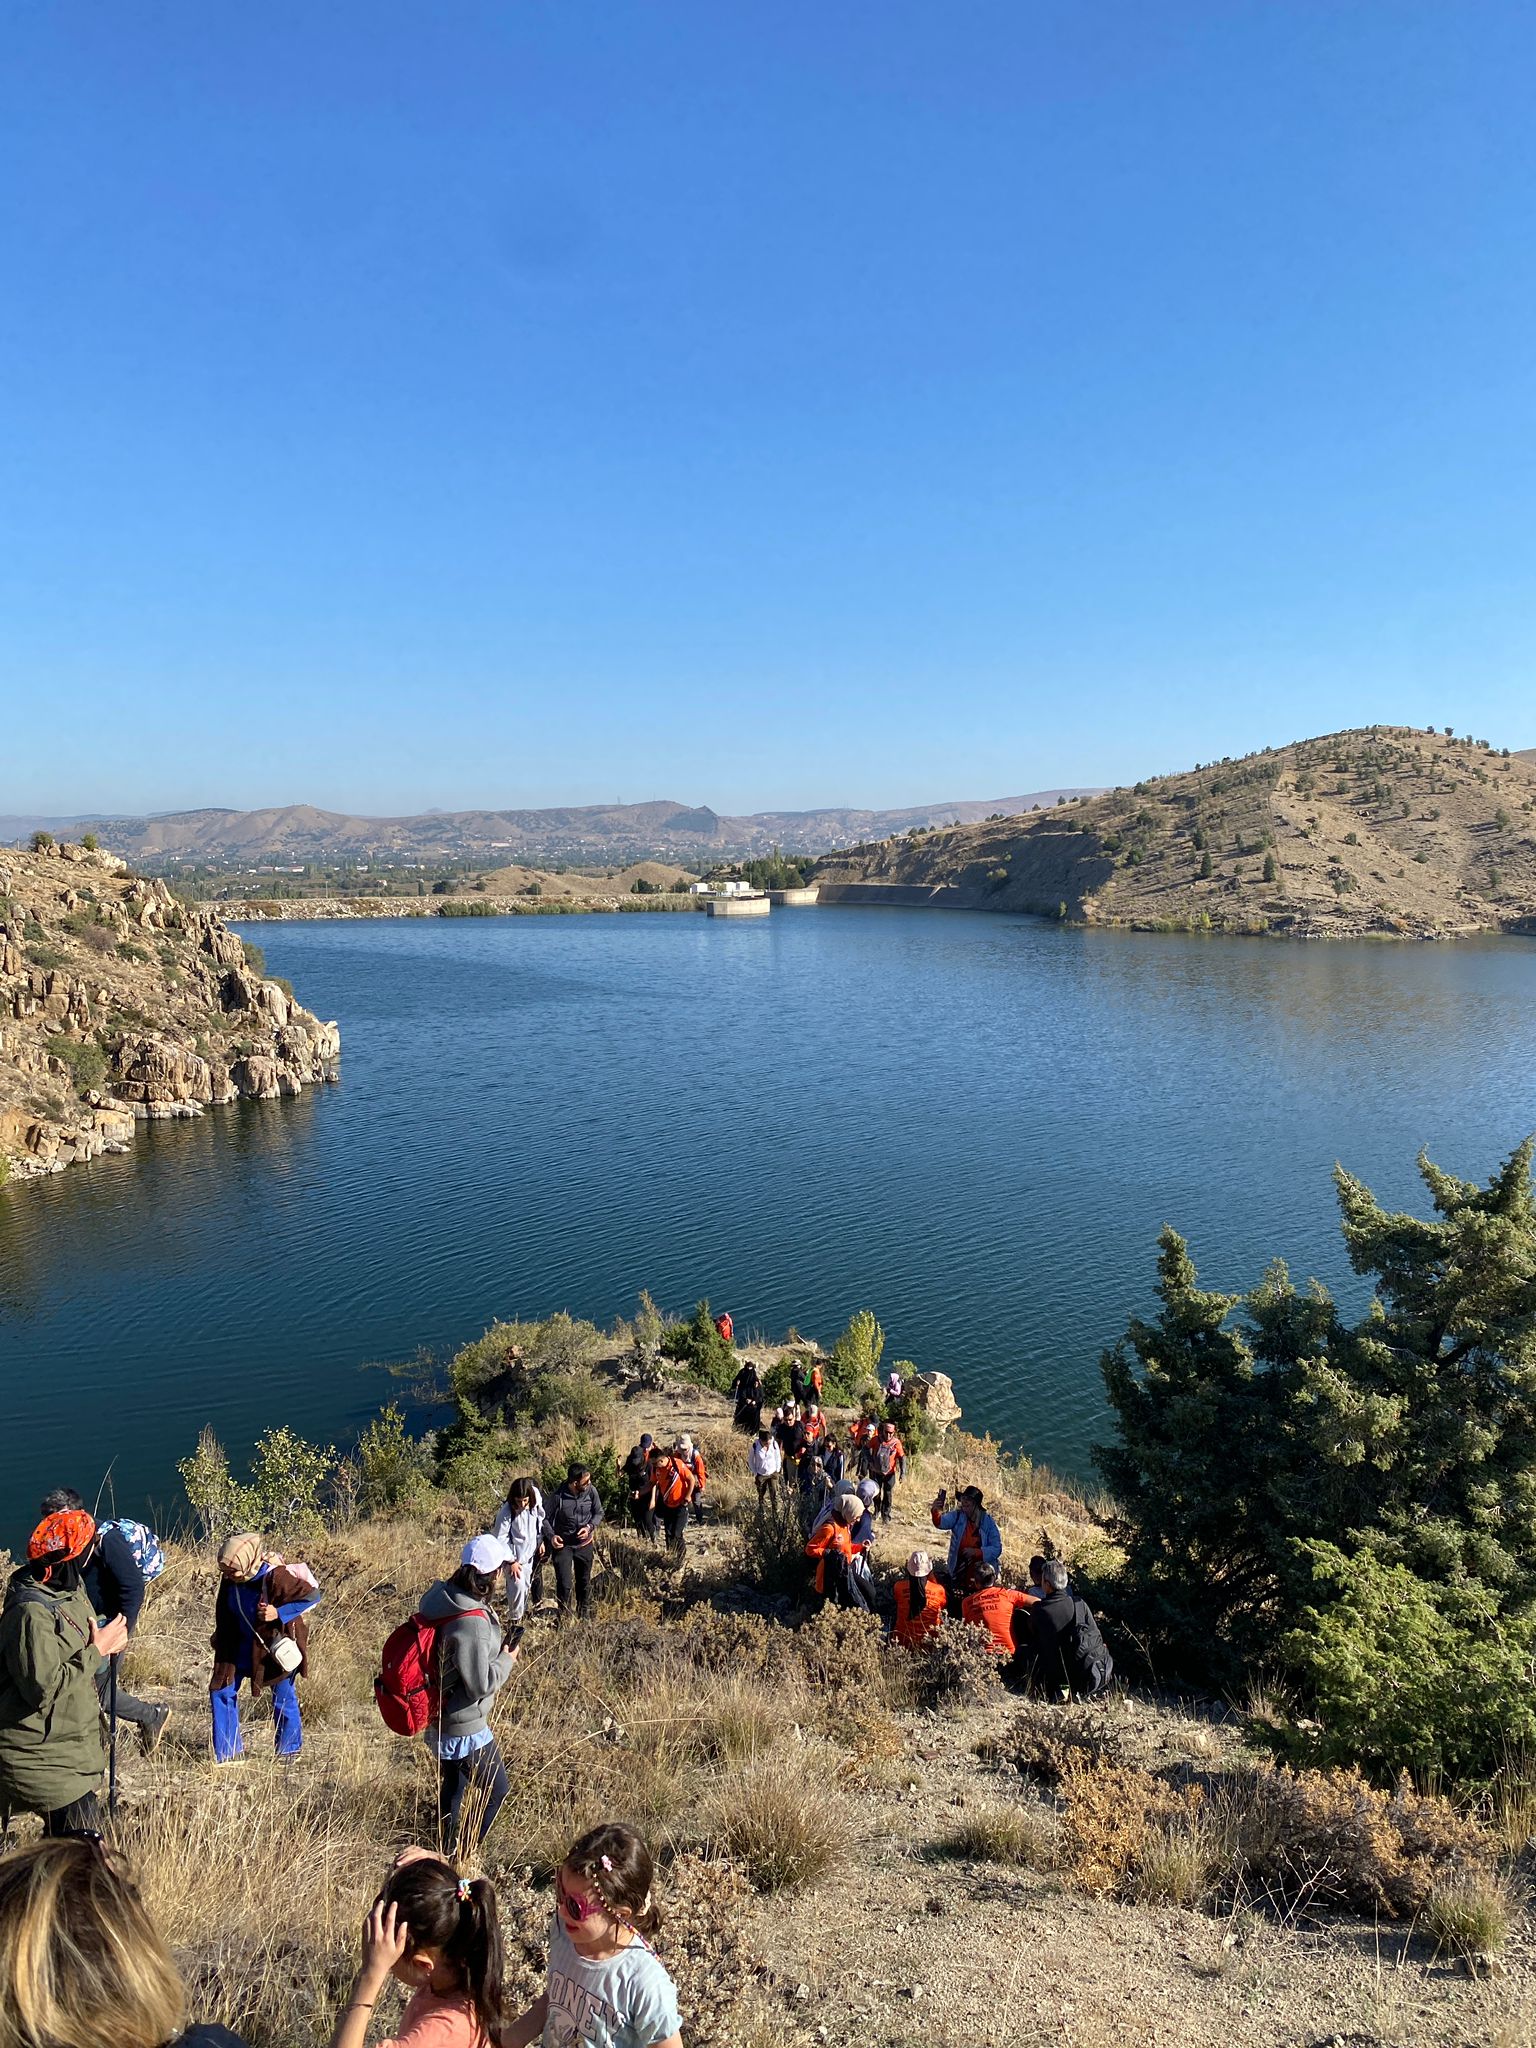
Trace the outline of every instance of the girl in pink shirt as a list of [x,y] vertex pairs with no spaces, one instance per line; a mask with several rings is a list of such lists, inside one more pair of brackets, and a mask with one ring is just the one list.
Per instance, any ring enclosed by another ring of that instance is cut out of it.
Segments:
[[507,2020],[502,2001],[503,1960],[498,1905],[490,1881],[461,1879],[451,1865],[417,1850],[396,1866],[365,1921],[363,1963],[332,2038],[331,2048],[364,2048],[371,2013],[390,1976],[411,1990],[399,2034],[376,2048],[491,2048]]

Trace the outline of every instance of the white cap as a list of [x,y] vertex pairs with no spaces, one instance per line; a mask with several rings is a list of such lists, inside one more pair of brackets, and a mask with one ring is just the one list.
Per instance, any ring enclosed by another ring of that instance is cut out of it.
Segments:
[[483,1574],[490,1574],[514,1561],[514,1553],[502,1539],[492,1534],[482,1533],[465,1544],[461,1553],[461,1565],[470,1567]]

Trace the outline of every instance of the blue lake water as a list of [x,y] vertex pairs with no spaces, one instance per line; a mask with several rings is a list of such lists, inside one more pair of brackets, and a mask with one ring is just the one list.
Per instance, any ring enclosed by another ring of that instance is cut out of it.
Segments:
[[67,1479],[91,1493],[110,1462],[119,1505],[175,1501],[174,1464],[209,1420],[238,1454],[274,1422],[344,1441],[392,1390],[366,1363],[448,1350],[498,1317],[566,1308],[607,1323],[648,1286],[662,1306],[684,1312],[703,1293],[749,1330],[835,1335],[853,1309],[873,1306],[888,1332],[887,1354],[951,1372],[970,1424],[1080,1473],[1103,1423],[1098,1354],[1151,1299],[1156,1232],[1168,1220],[1188,1235],[1209,1285],[1247,1287],[1275,1254],[1359,1299],[1338,1238],[1329,1171],[1340,1158],[1400,1206],[1421,1204],[1416,1151],[1482,1179],[1536,1121],[1536,942],[1322,946],[1076,931],[995,915],[823,908],[740,922],[671,915],[262,926],[269,966],[343,1031],[343,1078],[333,1089],[144,1128],[133,1154],[0,1192],[1,1540],[15,1541],[43,1484]]

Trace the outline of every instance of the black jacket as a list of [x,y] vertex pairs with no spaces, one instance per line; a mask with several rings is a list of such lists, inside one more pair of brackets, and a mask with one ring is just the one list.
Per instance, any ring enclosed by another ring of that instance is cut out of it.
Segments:
[[648,1493],[651,1485],[650,1470],[650,1453],[637,1445],[627,1456],[623,1469],[623,1475],[626,1487],[632,1497]]
[[602,1505],[595,1486],[589,1485],[574,1497],[564,1485],[546,1499],[542,1538],[547,1544],[552,1537],[559,1536],[565,1545],[571,1545],[583,1530],[595,1531],[605,1518]]
[[1102,1669],[1110,1665],[1109,1654],[1096,1622],[1086,1603],[1069,1589],[1052,1590],[1029,1611],[1033,1630],[1037,1667],[1046,1683],[1066,1683],[1076,1690],[1092,1690],[1097,1686]]
[[131,1634],[136,1625],[146,1594],[146,1582],[130,1545],[120,1529],[113,1524],[102,1529],[83,1577],[87,1592],[99,1619],[110,1620],[122,1614]]

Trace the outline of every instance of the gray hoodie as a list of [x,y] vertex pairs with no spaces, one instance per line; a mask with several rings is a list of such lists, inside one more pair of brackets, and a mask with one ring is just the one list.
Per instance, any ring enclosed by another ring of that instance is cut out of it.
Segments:
[[[442,1679],[442,1714],[440,1733],[444,1738],[476,1734],[486,1727],[489,1705],[514,1668],[512,1652],[502,1647],[502,1629],[489,1600],[477,1600],[450,1581],[440,1581],[429,1587],[417,1610],[429,1621],[442,1622],[455,1615],[466,1616],[440,1629],[437,1637]],[[478,1617],[470,1611],[478,1606],[486,1611]]]

